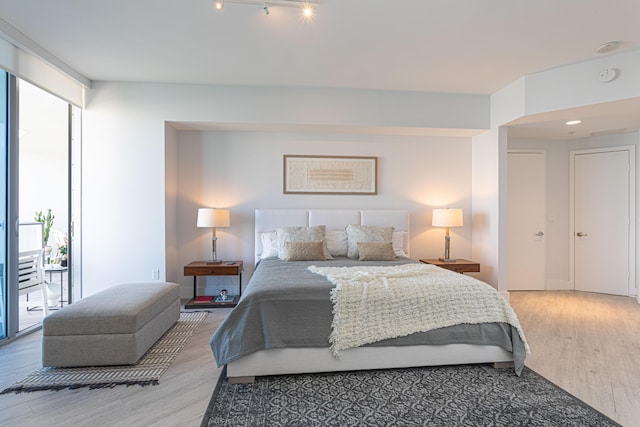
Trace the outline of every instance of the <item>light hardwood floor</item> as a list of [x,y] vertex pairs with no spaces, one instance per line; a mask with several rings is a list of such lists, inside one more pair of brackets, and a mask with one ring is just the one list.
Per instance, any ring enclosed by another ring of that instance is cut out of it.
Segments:
[[568,291],[512,292],[509,300],[517,314],[533,353],[527,357],[526,365],[546,378],[623,425],[629,427],[640,426],[640,306],[634,298]]
[[[213,332],[231,309],[212,309],[207,318],[190,339],[182,351],[156,386],[119,386],[112,389],[81,389],[0,395],[0,426],[92,426],[199,426],[221,370],[216,367],[209,344],[209,340]],[[32,371],[41,367],[41,332],[38,331],[0,348],[0,390],[23,378]]]
[[[604,295],[569,292],[517,292],[511,294],[511,302],[519,317],[532,349],[526,365],[625,426],[640,426],[640,317],[640,307],[634,299]],[[119,387],[103,390],[70,390],[0,395],[0,425],[21,426],[199,426],[220,372],[215,366],[208,342],[211,335],[230,309],[216,309],[211,312],[203,325],[199,328],[157,386],[139,387]],[[40,366],[40,333],[36,332],[0,349],[0,389],[9,386]]]

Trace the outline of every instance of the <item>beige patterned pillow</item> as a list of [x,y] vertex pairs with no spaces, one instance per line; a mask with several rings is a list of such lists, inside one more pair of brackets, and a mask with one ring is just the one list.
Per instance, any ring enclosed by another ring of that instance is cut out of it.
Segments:
[[316,241],[290,241],[286,242],[287,254],[285,261],[306,261],[325,260],[323,248],[324,245],[322,240]]
[[357,259],[359,258],[358,247],[358,242],[385,242],[392,241],[394,227],[376,226],[347,225],[348,251],[347,257]]
[[358,242],[359,260],[362,261],[388,261],[397,259],[393,246],[392,241],[387,242]]
[[[276,233],[278,245],[278,258],[282,260],[287,260],[287,253],[286,242],[313,241],[313,240],[320,241],[325,241],[325,225],[310,227],[285,227],[276,229]],[[325,259],[332,259],[332,258],[325,244],[323,242]]]

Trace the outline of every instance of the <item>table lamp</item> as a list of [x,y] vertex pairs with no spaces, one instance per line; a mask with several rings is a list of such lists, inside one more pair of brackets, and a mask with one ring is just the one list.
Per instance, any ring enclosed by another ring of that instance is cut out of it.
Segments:
[[217,259],[216,246],[217,241],[216,232],[217,227],[230,227],[230,215],[229,211],[225,209],[205,208],[199,208],[197,218],[197,227],[211,227],[212,231],[212,259],[206,262],[213,264],[218,264],[223,262]]
[[432,226],[441,227],[446,227],[445,244],[445,250],[444,257],[439,259],[440,261],[447,262],[454,262],[457,260],[450,258],[450,242],[449,227],[458,227],[463,226],[463,214],[462,209],[450,209],[433,209]]

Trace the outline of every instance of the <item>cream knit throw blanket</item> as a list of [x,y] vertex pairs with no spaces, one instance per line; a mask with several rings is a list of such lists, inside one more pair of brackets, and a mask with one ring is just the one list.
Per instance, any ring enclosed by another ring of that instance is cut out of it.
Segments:
[[332,331],[329,339],[332,353],[338,358],[341,350],[352,348],[390,338],[394,338],[459,324],[474,324],[496,322],[507,323],[515,327],[529,354],[529,348],[516,315],[506,300],[491,286],[474,278],[445,270],[435,266],[415,263],[396,266],[318,267],[314,265],[309,267],[309,271],[324,276],[335,285],[331,292],[333,307]]

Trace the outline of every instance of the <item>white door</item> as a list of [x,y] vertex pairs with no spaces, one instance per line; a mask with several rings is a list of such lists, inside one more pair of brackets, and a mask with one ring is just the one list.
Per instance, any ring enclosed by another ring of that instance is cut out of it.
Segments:
[[629,148],[615,151],[579,152],[572,153],[573,167],[573,208],[574,281],[575,290],[620,295],[630,295],[631,275],[630,247],[632,227],[631,182],[631,153]]
[[508,225],[507,290],[544,290],[546,286],[546,273],[545,269],[546,259],[545,229],[546,207],[546,169],[544,152],[522,152],[514,151],[508,153],[508,186],[507,190],[508,204],[507,221]]

